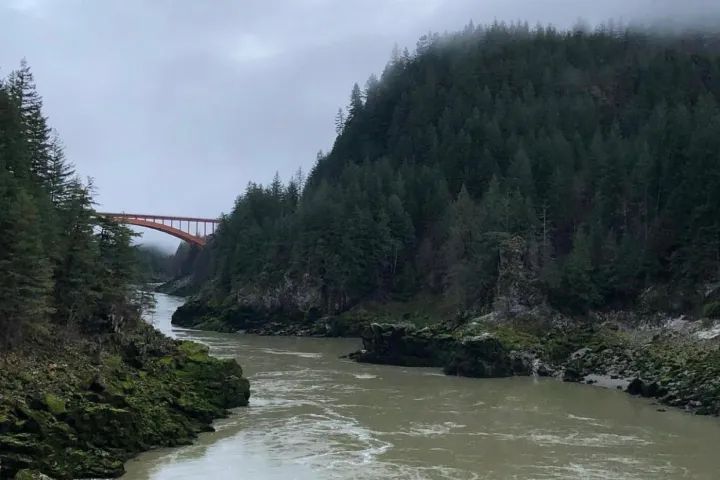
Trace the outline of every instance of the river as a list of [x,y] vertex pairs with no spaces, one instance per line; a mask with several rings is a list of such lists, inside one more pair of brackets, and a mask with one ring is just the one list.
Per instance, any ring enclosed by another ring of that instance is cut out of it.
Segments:
[[230,418],[215,422],[216,432],[204,434],[192,446],[148,452],[128,462],[125,480],[232,479],[554,479],[716,479],[720,478],[720,423],[716,418],[698,417],[672,410],[661,412],[649,401],[628,396],[622,392],[547,379],[521,378],[479,380],[444,376],[436,370],[359,364],[338,357],[359,347],[359,340],[252,336],[192,331],[171,327],[170,316],[183,299],[157,294],[157,310],[148,320],[173,337],[193,340],[209,345],[214,356],[237,358],[252,384],[251,406],[234,411]]

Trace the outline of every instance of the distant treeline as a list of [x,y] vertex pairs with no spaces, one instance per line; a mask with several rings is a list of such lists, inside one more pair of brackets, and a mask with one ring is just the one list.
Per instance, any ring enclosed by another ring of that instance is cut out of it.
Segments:
[[132,286],[137,281],[135,255],[130,243],[132,234],[128,229],[97,217],[93,209],[92,185],[80,181],[74,173],[72,165],[65,159],[61,142],[50,128],[42,110],[42,102],[28,66],[23,62],[19,69],[0,82],[0,349],[15,345],[28,335],[56,332],[116,332],[137,320],[137,304]]
[[136,248],[137,262],[139,266],[140,279],[144,282],[165,282],[174,279],[190,275],[194,270],[193,266],[196,258],[199,253],[199,248],[185,242],[181,242],[176,250],[174,254],[169,254],[159,247],[149,244],[148,245],[142,244]]
[[414,53],[395,51],[380,78],[371,76],[364,89],[354,85],[348,109],[337,112],[337,138],[330,154],[321,154],[306,181],[299,175],[284,185],[277,177],[268,187],[250,184],[223,222],[209,252],[206,292],[220,299],[249,284],[271,287],[290,279],[309,278],[322,285],[329,310],[346,308],[364,297],[404,299],[426,291],[450,296],[460,308],[483,310],[494,296],[500,250],[508,237],[521,236],[526,244],[526,263],[555,307],[578,314],[597,307],[631,305],[646,287],[658,284],[696,291],[699,284],[720,280],[720,47],[716,37],[696,34],[666,35],[604,27],[590,33],[520,25],[467,26],[461,33],[422,36]]

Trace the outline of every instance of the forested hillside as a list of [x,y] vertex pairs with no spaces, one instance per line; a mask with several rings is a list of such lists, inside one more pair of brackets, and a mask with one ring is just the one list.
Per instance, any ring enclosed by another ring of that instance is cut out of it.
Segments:
[[[225,219],[210,249],[203,298],[232,303],[249,288],[271,291],[301,284],[313,286],[323,298],[316,307],[327,312],[342,311],[363,300],[404,300],[427,293],[441,294],[462,309],[486,311],[494,298],[501,254],[510,238],[522,239],[524,264],[553,306],[569,313],[583,313],[589,309],[632,306],[647,287],[660,285],[675,292],[699,292],[700,286],[720,280],[720,45],[716,38],[700,34],[672,35],[605,28],[589,32],[508,26],[468,27],[458,34],[422,36],[414,54],[395,52],[380,78],[372,76],[363,89],[354,85],[348,108],[336,117],[338,135],[330,154],[321,154],[306,181],[300,174],[284,185],[278,178],[269,186],[250,184]],[[701,309],[704,299],[692,293],[672,308]]]
[[70,163],[65,160],[61,143],[48,125],[42,110],[42,102],[28,66],[24,63],[0,84],[0,233],[0,350],[18,344],[24,337],[34,334],[46,334],[52,330],[70,335],[74,332],[116,332],[127,322],[138,321],[137,306],[134,302],[135,254],[130,246],[131,232],[126,228],[96,217],[93,209],[92,186],[81,182],[76,176]]
[[[81,183],[64,157],[61,143],[49,127],[29,68],[24,64],[0,83],[0,465],[0,479],[21,478],[80,478],[108,478],[123,475],[125,460],[154,446],[172,446],[189,442],[198,432],[207,430],[212,419],[225,415],[227,408],[248,404],[249,388],[237,363],[210,358],[206,349],[194,343],[171,340],[141,321],[140,312],[146,297],[137,291],[137,280],[167,269],[156,252],[139,250],[131,245],[131,230],[95,215],[91,183]],[[145,271],[139,272],[138,260],[148,261]]]

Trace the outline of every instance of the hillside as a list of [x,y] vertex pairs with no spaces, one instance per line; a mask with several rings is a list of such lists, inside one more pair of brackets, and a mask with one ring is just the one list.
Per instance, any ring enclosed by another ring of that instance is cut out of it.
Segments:
[[720,279],[720,114],[720,47],[715,37],[697,34],[670,35],[605,28],[587,32],[495,25],[488,27],[467,26],[461,33],[422,36],[414,54],[395,52],[380,78],[371,76],[364,89],[354,86],[347,111],[338,112],[336,140],[329,154],[321,154],[306,180],[300,174],[284,185],[278,178],[269,186],[249,184],[199,262],[203,271],[195,276],[202,292],[174,317],[178,323],[224,329],[259,328],[270,319],[304,319],[379,306],[434,304],[438,318],[460,312],[482,314],[498,309],[499,302],[512,311],[526,311],[542,305],[575,317],[595,310],[618,309],[720,316],[716,284]]
[[206,347],[168,338],[142,321],[141,314],[147,307],[147,297],[136,287],[150,272],[140,272],[136,263],[158,257],[131,246],[132,231],[95,214],[92,186],[81,182],[64,156],[62,144],[50,128],[29,67],[25,63],[0,82],[0,280],[0,478],[108,478],[123,475],[125,461],[140,452],[154,447],[187,444],[230,408],[248,404],[249,385],[236,361],[211,358]]

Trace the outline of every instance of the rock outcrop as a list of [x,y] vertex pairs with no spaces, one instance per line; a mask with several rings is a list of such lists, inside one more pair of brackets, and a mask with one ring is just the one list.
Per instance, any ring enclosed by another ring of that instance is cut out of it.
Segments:
[[413,366],[431,366],[443,368],[446,374],[485,378],[529,374],[532,370],[533,355],[525,355],[511,350],[497,337],[487,332],[472,336],[455,335],[440,328],[431,328],[417,329],[411,325],[371,324],[362,332],[363,349],[350,357],[360,362]]
[[188,444],[199,432],[211,430],[210,423],[216,418],[224,416],[229,408],[247,405],[250,393],[249,386],[239,365],[233,360],[220,360],[209,356],[206,347],[190,342],[176,342],[148,328],[126,339],[110,342],[99,352],[94,344],[72,343],[56,349],[51,345],[34,345],[35,353],[31,355],[14,353],[3,356],[0,374],[0,478],[41,478],[41,473],[56,479],[117,477],[123,473],[123,463],[137,453],[155,447]]
[[437,325],[420,329],[406,324],[371,324],[363,333],[363,349],[350,355],[356,361],[409,366],[429,366],[442,368],[446,374],[481,378],[531,375],[552,376],[567,382],[582,382],[626,389],[628,393],[654,399],[663,404],[681,408],[697,414],[720,415],[720,350],[717,343],[697,343],[688,338],[655,334],[650,342],[644,336],[637,340],[635,331],[623,331],[612,325],[574,324],[531,330],[515,325],[471,321],[459,326]]
[[536,274],[536,268],[531,265],[528,258],[526,241],[522,237],[514,236],[501,244],[495,295],[493,303],[493,310],[495,314],[503,318],[514,317],[525,315],[548,315],[550,311]]

